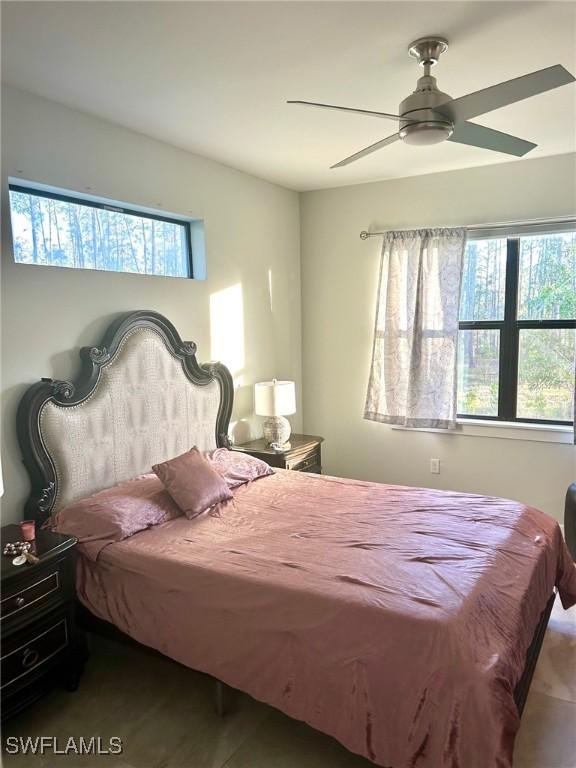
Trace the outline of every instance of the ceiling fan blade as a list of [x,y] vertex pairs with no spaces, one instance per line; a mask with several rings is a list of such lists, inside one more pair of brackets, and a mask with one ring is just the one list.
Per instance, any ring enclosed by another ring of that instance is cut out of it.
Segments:
[[524,140],[511,135],[470,122],[463,122],[456,125],[454,131],[448,140],[452,142],[469,145],[500,152],[519,157],[523,156],[536,147],[535,143]]
[[499,84],[464,96],[436,107],[435,111],[442,113],[454,122],[462,122],[566,84],[573,82],[576,78],[561,65],[556,65]]
[[403,119],[400,116],[381,112],[359,109],[345,107],[305,101],[293,100],[289,100],[285,103],[292,104],[297,104],[301,105],[347,112],[371,116],[395,120],[396,121]]
[[331,169],[341,167],[349,164],[365,156],[374,152],[383,147],[393,143],[401,138],[400,137],[399,133],[390,135],[386,138],[375,143],[355,153],[332,166]]

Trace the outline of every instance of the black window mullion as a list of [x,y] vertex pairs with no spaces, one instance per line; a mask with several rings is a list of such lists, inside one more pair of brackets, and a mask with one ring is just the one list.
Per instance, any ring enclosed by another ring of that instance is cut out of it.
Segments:
[[507,241],[507,253],[505,291],[505,309],[504,320],[500,336],[499,398],[498,415],[500,420],[512,420],[516,419],[518,363],[519,333],[517,323],[518,282],[519,276],[519,239],[510,237]]
[[566,319],[556,319],[552,320],[518,320],[516,324],[519,329],[565,329],[576,328],[576,320]]
[[459,321],[459,330],[501,330],[503,327],[503,321]]

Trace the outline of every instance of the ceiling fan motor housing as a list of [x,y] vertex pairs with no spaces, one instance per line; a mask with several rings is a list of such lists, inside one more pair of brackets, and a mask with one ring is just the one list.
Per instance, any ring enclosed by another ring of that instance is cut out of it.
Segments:
[[418,80],[416,90],[402,102],[399,107],[400,116],[411,120],[400,120],[400,136],[405,143],[416,145],[429,145],[439,143],[449,138],[453,132],[454,126],[452,121],[435,110],[441,106],[452,100],[450,96],[440,91],[437,87],[435,77],[426,74]]
[[448,41],[442,37],[432,36],[425,38],[421,38],[411,43],[408,50],[409,55],[417,59],[419,65],[424,68],[424,75],[418,80],[416,90],[400,104],[399,111],[400,116],[410,118],[410,122],[405,120],[400,122],[400,136],[405,143],[416,145],[429,145],[439,143],[449,138],[453,132],[454,126],[451,120],[435,111],[440,105],[452,100],[450,96],[441,92],[437,87],[435,78],[430,75],[430,68],[438,63],[440,56],[448,50]]

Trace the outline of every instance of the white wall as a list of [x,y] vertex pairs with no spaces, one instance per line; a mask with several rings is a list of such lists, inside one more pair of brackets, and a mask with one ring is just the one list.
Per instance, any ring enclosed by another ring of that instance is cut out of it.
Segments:
[[[43,376],[67,379],[77,371],[77,348],[97,342],[111,319],[120,312],[145,308],[162,312],[174,323],[183,338],[197,341],[199,360],[222,359],[244,385],[237,390],[233,421],[252,414],[252,382],[273,376],[301,381],[299,195],[222,165],[20,91],[7,88],[2,90],[2,193],[5,201],[8,176],[49,184],[131,203],[206,220],[207,281],[194,281],[13,264],[7,215],[2,220],[2,461],[4,478],[3,521],[20,519],[28,485],[15,435],[16,406],[26,387]],[[237,431],[242,440],[257,432],[258,420]],[[240,284],[235,294],[217,294]],[[301,420],[297,414],[292,423],[298,429]],[[211,299],[218,309],[211,317]],[[240,294],[242,307],[234,299]]]
[[[514,498],[536,506],[561,519],[566,488],[576,475],[575,448],[567,444],[473,436],[400,431],[362,418],[370,359],[380,241],[376,238],[361,242],[359,232],[364,229],[401,228],[482,223],[573,215],[576,207],[576,170],[574,154],[307,193],[301,195],[304,406],[304,430],[325,436],[324,465],[328,473],[386,482],[453,489]],[[441,459],[441,475],[431,475],[428,461],[432,457]],[[488,428],[483,429],[485,435],[496,434]]]

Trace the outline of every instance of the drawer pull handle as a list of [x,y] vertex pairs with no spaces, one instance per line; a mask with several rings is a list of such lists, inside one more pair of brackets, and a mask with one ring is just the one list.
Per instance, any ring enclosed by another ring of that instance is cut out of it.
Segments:
[[302,470],[310,466],[313,466],[316,462],[316,461],[315,457],[309,457],[311,458],[304,459],[301,463],[296,465],[296,468]]
[[25,600],[22,596],[18,596],[15,601],[15,603],[16,607],[20,608],[24,605],[26,601]]
[[22,660],[22,666],[27,669],[33,667],[38,661],[40,656],[37,650],[28,648],[24,652]]

